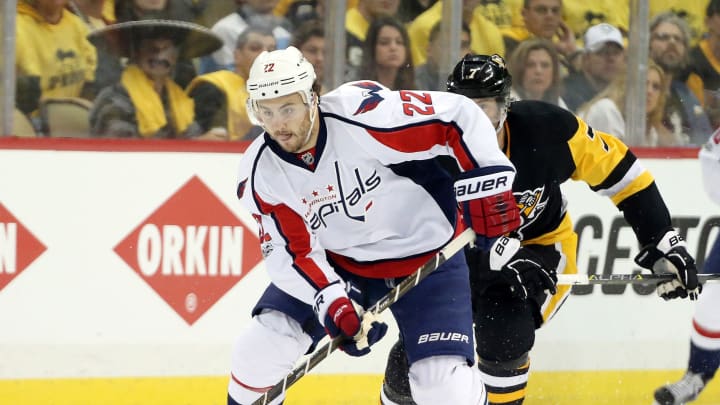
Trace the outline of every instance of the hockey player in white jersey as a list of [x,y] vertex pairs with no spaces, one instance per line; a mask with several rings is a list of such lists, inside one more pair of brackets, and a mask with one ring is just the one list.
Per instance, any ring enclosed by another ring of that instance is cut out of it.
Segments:
[[[515,167],[499,149],[492,124],[473,102],[462,96],[442,92],[392,91],[373,81],[350,82],[318,99],[313,68],[296,48],[261,53],[252,66],[247,84],[249,114],[266,132],[253,142],[241,160],[237,195],[258,222],[262,252],[272,282],[253,311],[253,320],[234,345],[228,404],[249,404],[291,371],[296,360],[314,346],[324,329],[331,337],[342,337],[341,349],[352,356],[362,356],[385,334],[386,325],[378,320],[361,329],[359,307],[369,307],[445,245],[462,229],[457,202],[462,203],[464,222],[484,237],[498,237],[519,226],[519,213],[511,190]],[[486,404],[486,393],[474,360],[472,320],[467,266],[462,251],[448,260],[390,307],[399,327],[410,364],[409,379],[416,404]],[[440,155],[454,157],[462,174],[454,179],[435,162]],[[453,338],[432,339],[428,336],[445,336]]]
[[[720,284],[707,283],[697,302],[693,319],[690,343],[690,353],[687,370],[682,379],[677,382],[660,387],[653,394],[658,405],[680,405],[694,400],[714,376],[720,365],[720,312],[718,308],[720,304]],[[699,154],[705,190],[714,202],[720,204],[720,130],[717,130],[710,139],[701,149]],[[703,266],[703,273],[720,274],[720,235],[716,240]]]

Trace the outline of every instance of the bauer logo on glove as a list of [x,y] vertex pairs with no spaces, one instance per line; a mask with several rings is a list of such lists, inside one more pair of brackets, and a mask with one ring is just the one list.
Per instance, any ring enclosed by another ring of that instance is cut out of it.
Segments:
[[687,246],[683,238],[674,230],[668,230],[652,244],[643,248],[634,259],[639,266],[650,270],[654,273],[670,273],[676,276],[673,281],[666,281],[658,284],[657,289],[658,295],[666,300],[682,297],[696,300],[702,290],[702,286],[698,281],[696,265],[694,260],[687,250]]
[[525,300],[532,296],[548,293],[555,294],[557,280],[556,269],[560,259],[560,254],[551,246],[532,245],[522,246],[520,240],[503,236],[497,239],[492,245],[488,255],[486,264],[481,261],[480,269],[475,269],[486,275],[478,281],[488,285],[497,284],[503,284],[508,286],[511,294],[521,300]]

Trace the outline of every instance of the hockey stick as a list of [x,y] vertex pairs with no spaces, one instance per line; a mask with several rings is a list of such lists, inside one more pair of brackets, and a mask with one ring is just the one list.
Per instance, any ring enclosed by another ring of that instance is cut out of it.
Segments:
[[[608,285],[633,284],[650,284],[665,281],[670,281],[674,279],[676,275],[669,273],[662,274],[621,274],[599,275],[573,274],[558,274],[558,285],[593,285],[597,284]],[[720,274],[698,274],[698,279],[700,283],[711,282],[720,282]]]
[[[375,316],[386,310],[390,306],[397,301],[449,258],[454,255],[475,239],[475,233],[469,227],[449,243],[412,274],[408,276],[367,311],[371,316]],[[279,396],[328,356],[337,348],[342,338],[338,337],[327,343],[318,349],[304,362],[297,367],[281,381],[276,384],[261,397],[252,403],[252,405],[265,405]]]

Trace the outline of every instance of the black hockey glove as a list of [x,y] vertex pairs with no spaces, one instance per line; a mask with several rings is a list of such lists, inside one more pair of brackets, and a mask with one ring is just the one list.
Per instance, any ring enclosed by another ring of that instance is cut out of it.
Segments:
[[689,298],[695,301],[702,290],[702,285],[698,282],[697,271],[694,259],[688,252],[686,242],[675,230],[669,230],[653,244],[644,247],[635,258],[635,262],[640,266],[650,270],[654,273],[673,273],[677,279],[662,282],[657,285],[657,291],[659,296],[666,300],[677,298]]
[[560,259],[559,253],[553,249],[547,249],[547,255],[544,250],[542,255],[536,254],[531,247],[522,247],[519,239],[504,236],[497,239],[492,245],[486,260],[480,260],[482,268],[476,270],[488,272],[487,277],[483,277],[488,284],[499,283],[507,285],[512,295],[522,300],[526,300],[530,296],[534,296],[539,293],[547,291],[551,294],[555,294],[557,280],[556,269]]

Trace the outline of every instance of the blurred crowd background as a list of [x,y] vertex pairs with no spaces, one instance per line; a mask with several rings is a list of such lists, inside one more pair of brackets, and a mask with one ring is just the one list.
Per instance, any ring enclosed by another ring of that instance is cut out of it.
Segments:
[[263,51],[296,46],[316,68],[322,94],[343,81],[373,79],[392,89],[444,90],[448,70],[466,53],[502,55],[513,77],[513,99],[540,99],[575,112],[598,130],[608,132],[635,146],[669,147],[701,145],[720,124],[720,0],[351,0],[335,2],[327,0],[16,0],[4,4],[16,17],[3,16],[5,63],[0,71],[6,90],[0,103],[12,109],[13,127],[8,133],[20,136],[202,139],[224,141],[251,140],[262,132],[247,117],[245,84],[253,59]]

